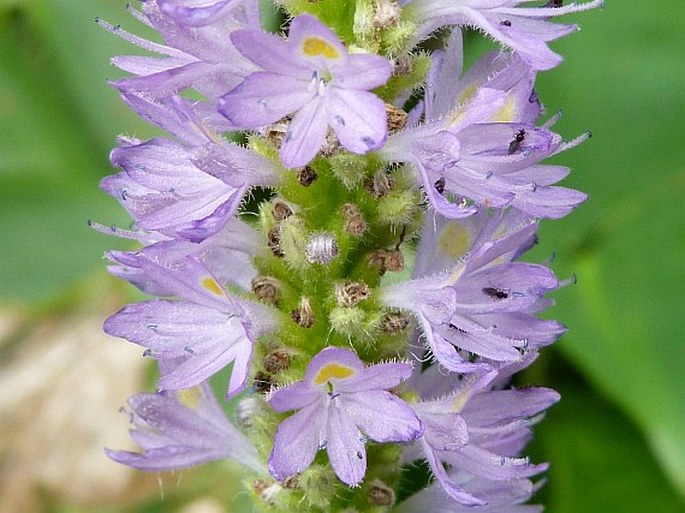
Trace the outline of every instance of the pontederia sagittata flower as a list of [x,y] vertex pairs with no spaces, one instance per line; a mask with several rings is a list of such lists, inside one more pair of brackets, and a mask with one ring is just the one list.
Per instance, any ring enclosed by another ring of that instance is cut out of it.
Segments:
[[[139,242],[138,249],[107,252],[110,271],[152,297],[123,307],[105,321],[105,331],[139,345],[160,369],[156,392],[132,396],[128,408],[139,452],[106,449],[112,460],[149,472],[172,470],[224,459],[242,464],[255,511],[274,512],[540,512],[540,506],[526,504],[541,485],[546,463],[532,463],[523,453],[534,427],[560,396],[548,387],[513,388],[512,376],[528,366],[567,329],[544,313],[554,304],[550,294],[564,285],[546,263],[520,259],[538,242],[538,224],[568,215],[587,198],[584,193],[558,185],[571,170],[546,160],[587,140],[589,133],[566,140],[552,128],[557,116],[548,116],[535,88],[537,75],[562,61],[547,45],[577,28],[552,21],[557,16],[601,6],[600,1],[564,5],[560,2],[450,0],[278,2],[282,16],[278,33],[263,29],[258,0],[149,0],[128,8],[135,19],[159,33],[158,42],[98,19],[100,26],[153,54],[114,57],[113,63],[130,75],[110,83],[134,112],[167,134],[146,141],[123,135],[109,158],[119,171],[100,183],[133,217],[129,230],[92,223],[99,230]],[[464,69],[463,30],[474,27],[503,46]],[[218,380],[222,391],[217,397],[209,382]],[[406,484],[410,473],[426,486]],[[235,401],[235,408],[221,409],[221,401]]]

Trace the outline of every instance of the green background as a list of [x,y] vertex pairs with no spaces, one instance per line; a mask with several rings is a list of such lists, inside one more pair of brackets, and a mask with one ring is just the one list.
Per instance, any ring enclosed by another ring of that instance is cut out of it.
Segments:
[[[541,260],[556,252],[554,268],[562,279],[576,273],[579,282],[556,293],[557,305],[552,314],[570,327],[569,334],[544,354],[523,380],[559,389],[564,398],[538,427],[531,451],[537,460],[552,461],[548,483],[538,496],[551,513],[601,512],[624,513],[685,511],[685,347],[683,343],[685,280],[685,217],[682,206],[685,199],[685,13],[681,0],[664,0],[657,5],[639,0],[609,0],[605,9],[574,16],[582,31],[552,45],[567,58],[560,68],[539,75],[539,95],[552,112],[562,108],[564,115],[555,128],[569,139],[589,128],[594,138],[556,160],[574,168],[565,185],[588,192],[591,200],[564,220],[542,223],[541,243],[530,258]],[[74,290],[102,279],[102,252],[122,243],[89,230],[87,219],[126,226],[128,222],[119,205],[98,190],[98,179],[112,172],[106,158],[118,132],[145,138],[154,133],[129,113],[105,80],[121,75],[107,62],[111,55],[136,52],[92,22],[96,15],[143,33],[118,0],[0,0],[0,305],[51,315],[55,305],[77,307]],[[153,500],[150,512],[160,506]]]

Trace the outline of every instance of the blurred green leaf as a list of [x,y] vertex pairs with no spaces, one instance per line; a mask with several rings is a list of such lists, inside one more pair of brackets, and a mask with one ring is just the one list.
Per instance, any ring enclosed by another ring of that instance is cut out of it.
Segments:
[[[106,157],[118,131],[143,126],[123,106],[115,92],[105,85],[104,72],[112,72],[107,58],[116,53],[122,43],[96,26],[89,10],[97,9],[102,3],[61,2],[36,0],[24,3],[18,8],[0,11],[0,172],[0,228],[4,241],[0,248],[0,297],[7,299],[30,300],[46,298],[58,293],[92,268],[103,265],[100,258],[104,250],[120,244],[87,228],[86,222],[90,217],[105,222],[129,223],[126,216],[116,204],[97,188],[100,177],[113,172]],[[109,6],[117,5],[123,13],[123,3],[110,1]]]
[[538,89],[543,100],[556,102],[550,108],[563,107],[567,114],[556,127],[569,138],[591,126],[594,139],[557,160],[574,168],[567,185],[590,193],[590,201],[564,220],[544,223],[541,232],[542,244],[535,256],[545,258],[554,248],[560,255],[555,267],[562,277],[577,272],[579,285],[558,294],[558,308],[553,314],[571,327],[571,336],[559,345],[587,375],[637,422],[676,487],[685,494],[685,346],[683,342],[683,294],[685,290],[685,217],[680,203],[685,192],[685,94],[685,68],[682,64],[682,48],[675,44],[685,24],[685,13],[677,1],[672,0],[656,10],[647,3],[632,1],[629,8],[610,3],[605,11],[578,16],[583,34],[561,41],[556,47],[567,59],[560,69],[541,75]]
[[541,455],[533,459],[552,457],[547,483],[533,503],[542,502],[548,511],[555,513],[602,512],[620,513],[667,512],[682,511],[685,505],[668,485],[641,435],[627,418],[615,407],[586,386],[580,377],[572,373],[562,376],[566,370],[555,358],[554,382],[562,394],[562,401],[551,409],[543,422],[536,426],[534,452]]

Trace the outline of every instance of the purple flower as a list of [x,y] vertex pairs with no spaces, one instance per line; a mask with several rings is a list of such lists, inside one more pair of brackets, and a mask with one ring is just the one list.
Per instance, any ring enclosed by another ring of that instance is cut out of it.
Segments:
[[[474,215],[463,219],[451,220],[430,209],[426,214],[416,258],[413,274],[414,278],[426,277],[453,268],[466,257],[470,251],[487,243],[509,236],[534,223],[534,219],[515,209],[497,210],[480,207]],[[499,262],[508,262],[516,259],[537,242],[537,233],[532,233],[530,237],[510,252],[498,258]]]
[[131,432],[132,439],[143,449],[143,453],[105,449],[107,455],[115,461],[145,471],[171,470],[193,466],[212,460],[229,459],[236,461],[256,471],[263,471],[263,466],[253,445],[228,420],[207,384],[203,383],[195,388],[154,394],[143,394],[132,396],[128,401],[131,411],[131,420],[135,427]]
[[412,164],[433,207],[448,218],[463,218],[476,212],[474,205],[502,208],[511,205],[531,216],[553,218],[563,217],[586,199],[586,195],[576,191],[552,185],[566,176],[570,170],[566,167],[538,164],[541,160],[571,148],[583,142],[589,133],[567,143],[549,129],[555,118],[538,128],[535,124],[541,113],[541,106],[533,87],[536,72],[515,55],[492,52],[479,61],[462,77],[462,37],[460,30],[453,30],[445,52],[435,53],[427,82],[423,123],[391,136],[381,152],[386,160],[408,162]]
[[304,166],[314,158],[324,140],[329,126],[334,130],[341,144],[351,152],[363,154],[382,146],[387,136],[385,107],[383,101],[368,91],[385,83],[391,74],[391,64],[380,56],[368,54],[350,54],[332,31],[311,15],[300,15],[292,21],[288,40],[251,29],[238,30],[231,35],[232,42],[241,53],[264,70],[249,74],[242,83],[220,98],[218,109],[237,128],[247,129],[261,127],[275,122],[289,114],[293,116],[280,151],[282,162],[289,167]]
[[254,66],[237,52],[230,40],[230,32],[245,26],[259,26],[259,16],[256,2],[237,2],[241,8],[232,9],[236,2],[211,1],[187,0],[148,0],[142,3],[142,13],[129,6],[130,13],[141,22],[157,31],[164,40],[164,44],[153,42],[128,33],[119,26],[114,26],[100,19],[95,19],[102,27],[125,40],[148,51],[156,53],[161,57],[131,55],[114,57],[111,63],[122,70],[136,75],[115,81],[113,85],[123,91],[145,91],[148,95],[163,96],[193,87],[202,93],[211,103],[221,94],[237,85],[245,74],[254,70]]
[[204,146],[190,147],[162,138],[157,138],[146,142],[120,139],[121,146],[112,151],[110,158],[113,164],[122,168],[123,172],[104,178],[100,187],[117,199],[133,217],[138,228],[147,231],[156,231],[173,238],[181,238],[197,242],[220,230],[236,212],[246,192],[254,185],[274,185],[280,176],[278,167],[274,162],[229,142],[206,142]]
[[414,383],[415,389],[425,400],[415,404],[414,409],[424,425],[424,434],[420,441],[421,450],[435,476],[442,487],[453,499],[467,506],[482,505],[487,502],[485,498],[468,491],[451,477],[443,465],[443,461],[451,466],[452,470],[494,481],[505,481],[530,477],[546,470],[547,464],[531,465],[527,459],[517,457],[529,439],[531,426],[540,420],[539,413],[558,401],[559,396],[553,389],[531,388],[519,390],[491,390],[492,380],[498,376],[495,372],[463,380],[458,387],[447,395],[434,399],[434,389],[445,379],[434,366]]
[[171,134],[186,147],[197,147],[212,143],[222,142],[217,133],[229,130],[225,118],[216,112],[210,104],[204,102],[192,101],[175,94],[163,96],[152,96],[148,93],[129,89],[120,90],[122,100],[137,114],[146,121]]
[[188,257],[182,261],[163,261],[163,254],[156,260],[149,255],[139,255],[137,259],[138,266],[152,282],[159,284],[183,300],[155,300],[129,305],[107,319],[103,328],[108,334],[125,338],[148,349],[149,355],[160,360],[182,359],[181,363],[167,373],[163,371],[159,384],[162,389],[173,390],[195,386],[233,362],[227,397],[233,396],[244,388],[248,376],[255,338],[275,327],[274,314],[264,305],[236,298],[227,293],[198,257]]
[[559,218],[565,216],[588,197],[584,193],[552,185],[566,176],[569,171],[566,167],[538,164],[541,160],[576,146],[588,138],[587,134],[567,143],[557,134],[528,122],[499,123],[491,121],[504,106],[508,95],[494,89],[482,88],[466,105],[453,111],[449,116],[393,134],[380,152],[387,161],[411,162],[434,209],[449,218],[459,218],[471,215],[477,210],[468,200],[482,206],[500,208],[512,206],[534,217]]
[[364,443],[367,438],[379,442],[409,442],[421,435],[422,425],[409,405],[388,391],[410,376],[412,367],[405,363],[384,363],[366,367],[354,352],[330,346],[317,354],[309,363],[304,380],[276,391],[269,397],[269,403],[277,412],[298,411],[279,425],[268,464],[269,470],[276,479],[283,480],[306,469],[312,462],[318,450],[326,448],[332,466],[339,479],[348,485],[355,486],[362,482],[366,469],[366,452]]
[[[386,306],[410,310],[419,320],[429,348],[436,360],[447,369],[454,372],[483,372],[493,368],[492,362],[498,362],[495,366],[521,360],[521,353],[552,343],[565,329],[558,322],[539,319],[533,314],[549,306],[549,302],[543,296],[558,286],[558,282],[552,271],[543,265],[507,261],[529,245],[537,227],[533,222],[521,228],[512,234],[474,248],[468,257],[458,262],[452,269],[432,275],[385,287],[381,291],[381,299]],[[471,360],[472,355],[480,356],[475,361]]]
[[174,293],[166,288],[164,282],[159,282],[153,277],[147,275],[140,265],[141,259],[164,259],[166,263],[178,262],[182,264],[187,257],[194,256],[202,260],[219,282],[234,284],[246,290],[250,289],[251,281],[257,274],[251,260],[257,249],[260,239],[257,231],[237,218],[231,218],[221,230],[199,243],[194,243],[183,240],[164,240],[155,242],[137,252],[110,251],[105,255],[114,264],[107,268],[113,275],[130,282],[147,294],[158,296],[170,296]]
[[406,0],[400,3],[404,6],[403,16],[417,24],[418,28],[412,41],[419,41],[440,27],[455,25],[475,27],[484,32],[500,43],[509,47],[516,52],[532,66],[539,70],[546,70],[561,64],[562,58],[548,47],[547,43],[569,34],[577,29],[577,25],[563,25],[550,22],[549,19],[559,15],[582,11],[603,6],[603,0],[595,0],[585,3],[554,7],[554,1],[539,7],[519,7],[530,0]]
[[534,89],[536,70],[528,65],[515,53],[497,51],[489,52],[470,67],[467,72],[463,70],[463,38],[461,30],[453,29],[447,41],[445,50],[436,50],[431,56],[432,64],[426,81],[425,104],[425,121],[436,121],[445,116],[451,115],[458,106],[463,105],[480,89],[484,88],[497,90],[505,93],[502,106],[492,114],[491,121],[504,122],[536,122],[541,114],[542,108]]
[[127,90],[122,92],[122,98],[140,116],[175,136],[179,142],[159,137],[145,142],[120,138],[120,147],[113,150],[110,157],[113,164],[122,168],[123,172],[105,178],[100,184],[103,189],[120,201],[134,218],[137,230],[145,232],[157,232],[163,236],[158,239],[177,238],[198,242],[222,229],[236,211],[249,188],[254,185],[276,185],[280,179],[282,168],[275,162],[222,139],[217,133],[225,119],[217,113],[207,112],[207,104],[189,101],[177,95],[154,97],[135,91]]

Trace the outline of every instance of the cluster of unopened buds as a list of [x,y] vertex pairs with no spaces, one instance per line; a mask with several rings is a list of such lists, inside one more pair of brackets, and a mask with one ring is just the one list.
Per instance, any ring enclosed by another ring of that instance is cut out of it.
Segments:
[[[557,16],[601,6],[600,0],[564,5],[559,0],[537,5],[528,0],[279,0],[283,21],[278,34],[261,27],[259,0],[146,0],[129,12],[160,34],[162,42],[151,42],[97,19],[107,30],[156,55],[117,56],[112,63],[131,75],[112,83],[132,110],[170,135],[145,141],[122,135],[110,160],[121,171],[102,180],[102,189],[116,198],[134,219],[130,231],[94,224],[97,229],[141,242],[142,250],[107,253],[111,272],[156,298],[127,306],[107,319],[104,331],[138,344],[159,364],[158,392],[129,398],[133,438],[142,452],[107,450],[113,460],[148,472],[178,469],[225,458],[244,465],[244,480],[258,510],[280,512],[536,512],[542,508],[527,504],[547,464],[533,464],[521,454],[544,410],[560,398],[554,390],[536,387],[515,389],[510,379],[566,330],[561,323],[538,317],[552,302],[545,295],[563,285],[546,265],[517,260],[536,243],[538,220],[564,217],[587,198],[583,193],[554,185],[568,174],[568,168],[540,162],[584,141],[589,133],[567,141],[551,129],[557,117],[546,117],[534,88],[536,72],[556,67],[562,59],[546,45],[578,28],[554,21]],[[502,46],[463,71],[463,35],[467,28],[482,32]],[[226,398],[217,399],[208,380],[218,373],[228,379]]]

